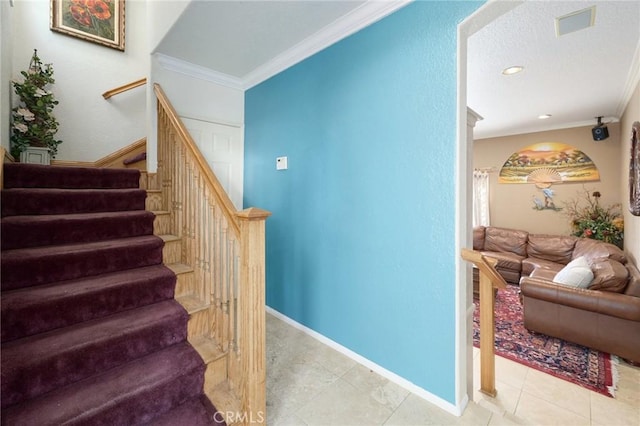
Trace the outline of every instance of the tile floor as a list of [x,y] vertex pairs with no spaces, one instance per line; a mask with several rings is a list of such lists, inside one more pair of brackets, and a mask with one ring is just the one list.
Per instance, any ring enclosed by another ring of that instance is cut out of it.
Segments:
[[[477,392],[461,417],[454,416],[406,390],[272,315],[267,314],[267,424],[271,426],[292,425],[459,425],[573,425],[614,426],[629,425],[640,426],[640,369],[621,363],[618,368],[620,376],[615,400],[500,357],[496,357],[496,386],[499,394],[495,400]],[[479,351],[474,348],[474,389],[479,388]]]

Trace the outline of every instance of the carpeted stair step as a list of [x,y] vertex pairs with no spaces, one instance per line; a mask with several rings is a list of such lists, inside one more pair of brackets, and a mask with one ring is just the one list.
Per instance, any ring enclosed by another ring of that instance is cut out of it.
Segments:
[[[153,419],[165,413],[202,393],[205,367],[200,357],[188,343],[184,342],[97,375],[54,391],[32,400],[6,408],[2,414],[2,424],[16,426],[41,426],[69,424],[96,425],[131,425],[153,423]],[[174,425],[187,425],[188,423],[179,422]]]
[[17,340],[2,345],[1,381],[1,399],[3,408],[46,393],[52,390],[84,379],[92,375],[118,366],[186,340],[188,315],[184,309],[174,300],[168,300],[136,309],[122,312],[108,317],[86,322]]
[[64,215],[11,216],[3,218],[1,222],[2,250],[85,242],[90,242],[153,234],[153,225],[155,217],[153,213],[145,210],[137,210],[133,211],[126,211]]
[[153,419],[149,424],[155,426],[174,426],[178,425],[199,426],[222,425],[226,424],[224,421],[224,415],[218,412],[206,397],[201,397],[191,399],[179,406],[157,418]]
[[139,188],[140,171],[133,169],[94,168],[47,166],[33,164],[15,163],[4,163],[4,188],[63,188],[76,189],[99,188]]
[[30,248],[3,251],[1,260],[2,284],[3,291],[84,277],[154,265],[162,263],[162,248],[164,244],[161,238],[151,235],[90,243]]
[[91,320],[165,300],[173,299],[176,279],[175,273],[163,265],[156,265],[116,272],[90,277],[3,292],[0,300],[2,317],[1,326],[2,343],[20,338]]
[[61,189],[39,188],[16,188],[14,189],[6,189],[1,192],[1,211],[2,217],[21,215],[48,215],[122,211],[129,210],[145,210],[146,191],[139,189]]

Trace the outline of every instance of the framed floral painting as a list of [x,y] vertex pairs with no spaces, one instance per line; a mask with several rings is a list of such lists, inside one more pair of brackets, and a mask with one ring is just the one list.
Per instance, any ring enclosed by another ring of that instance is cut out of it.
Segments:
[[123,51],[125,47],[124,34],[125,24],[125,0],[50,0],[51,4],[50,25],[51,30]]

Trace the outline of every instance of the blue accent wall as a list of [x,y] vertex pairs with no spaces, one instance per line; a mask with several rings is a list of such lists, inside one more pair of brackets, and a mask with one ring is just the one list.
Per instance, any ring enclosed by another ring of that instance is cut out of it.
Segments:
[[[245,92],[245,172],[244,205],[264,208],[274,213],[267,221],[267,305],[451,403],[455,403],[455,232],[456,90],[457,25],[483,2],[450,2],[416,2]],[[276,171],[277,156],[288,156],[289,170]]]

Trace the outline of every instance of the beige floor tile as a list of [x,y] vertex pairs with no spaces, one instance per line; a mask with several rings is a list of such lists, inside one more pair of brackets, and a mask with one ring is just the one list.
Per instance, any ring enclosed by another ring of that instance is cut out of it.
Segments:
[[275,370],[273,367],[267,375],[267,401],[272,403],[268,408],[268,418],[277,419],[288,418],[294,414],[303,406],[325,390],[328,386],[339,378],[317,363],[311,363],[292,363]]
[[612,398],[593,392],[591,394],[591,417],[593,424],[622,426],[627,425],[632,426],[636,426],[640,425],[640,405],[623,400]]
[[489,426],[506,426],[521,425],[525,424],[522,419],[519,419],[514,415],[510,413],[506,413],[503,415],[493,414],[489,422]]
[[581,416],[569,410],[560,407],[547,401],[532,395],[522,392],[515,415],[511,418],[522,424],[542,426],[566,426],[581,425],[590,426],[590,421],[588,416]]
[[477,404],[471,401],[467,406],[461,417],[459,419],[459,424],[464,425],[488,425],[493,413],[488,409]]
[[381,425],[388,419],[392,411],[344,380],[339,379],[327,387],[296,413],[301,419],[309,425],[364,425],[368,426]]
[[439,408],[414,394],[409,394],[403,402],[395,411],[385,424],[385,426],[405,426],[428,425],[460,425],[461,419]]
[[296,416],[294,408],[289,407],[273,393],[267,391],[266,418],[266,425],[271,426],[297,425],[302,426],[306,426],[303,420]]
[[358,389],[380,403],[384,405],[389,409],[394,410],[402,403],[409,393],[409,391],[381,376],[363,365],[357,364],[342,376],[342,378],[353,385]]
[[523,385],[530,368],[526,366],[496,355],[495,359],[496,381],[499,381],[509,385],[515,388],[521,389]]
[[514,414],[521,394],[521,389],[509,385],[500,381],[496,381],[496,387],[497,393],[496,397],[491,397],[482,393],[478,390],[480,386],[479,380],[474,383],[474,395],[473,399],[476,404],[489,410],[499,416],[502,416],[506,413]]
[[[521,389],[524,383],[529,367],[515,362],[499,356],[495,356],[495,373],[496,383],[499,381],[508,385],[514,388]],[[473,364],[473,370],[474,384],[477,383],[479,389],[480,377],[480,371],[481,359],[479,349],[476,355],[474,351]]]
[[618,366],[619,380],[618,378],[617,388],[615,392],[615,399],[627,403],[631,405],[640,406],[640,367],[635,367],[625,363],[621,362]]
[[[268,426],[351,425],[456,425],[460,424],[479,425],[588,425],[591,418],[591,426],[640,426],[640,369],[621,362],[618,368],[620,376],[615,399],[601,395],[506,359],[496,356],[496,378],[497,398],[492,398],[474,391],[474,400],[460,418],[454,416],[404,389],[268,313],[267,318],[267,422]],[[474,390],[479,388],[480,351],[474,347]]]
[[341,376],[358,364],[357,362],[326,345],[319,342],[319,346],[315,347],[310,347],[304,354],[306,360],[318,362],[329,371],[338,376]]
[[556,378],[548,374],[532,369],[528,373],[522,389],[523,394],[527,394],[535,396],[555,405],[571,411],[583,417],[590,418],[590,392],[589,390],[564,380]]

